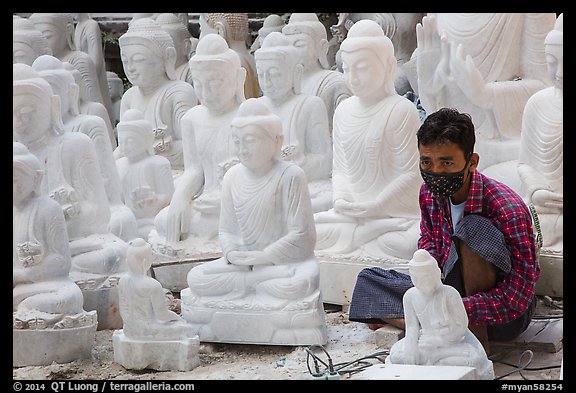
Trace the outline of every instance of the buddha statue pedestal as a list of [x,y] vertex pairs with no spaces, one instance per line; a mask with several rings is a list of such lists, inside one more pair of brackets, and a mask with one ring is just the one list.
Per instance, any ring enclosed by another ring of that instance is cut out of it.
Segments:
[[195,328],[202,342],[210,342],[297,346],[319,344],[326,344],[328,339],[323,306],[319,290],[306,298],[291,302],[278,300],[278,304],[269,304],[263,301],[255,294],[250,294],[242,298],[217,300],[213,297],[196,298],[191,292],[189,287],[181,291],[181,308],[184,319]]
[[193,338],[188,338],[180,340],[142,340],[132,339],[125,336],[123,330],[116,330],[113,334],[112,338],[114,354],[114,361],[127,369],[133,369],[137,370],[150,369],[161,371],[190,371],[200,364],[198,353],[199,349],[199,340],[197,336]]
[[71,316],[66,316],[53,327],[45,328],[43,324],[39,324],[38,316],[31,316],[30,320],[19,319],[14,321],[13,336],[13,367],[36,366],[45,366],[54,363],[68,363],[78,359],[90,358],[95,338],[97,326],[97,316],[94,310]]
[[559,297],[563,297],[563,253],[559,251],[542,248],[539,255],[539,261],[541,268],[541,278],[537,281],[535,289],[537,295],[544,296]]
[[332,254],[326,254],[316,250],[316,255],[319,261],[320,271],[320,288],[322,292],[324,302],[329,304],[342,305],[344,310],[346,310],[351,301],[357,277],[361,270],[368,267],[377,266],[386,269],[393,269],[402,273],[408,274],[407,260],[390,257],[382,258],[377,258],[373,256],[362,255],[358,252],[338,255]]
[[108,276],[97,274],[74,272],[70,272],[70,276],[80,288],[84,297],[84,309],[89,311],[94,310],[97,312],[98,330],[115,329],[122,329],[123,323],[119,309],[119,302],[117,285],[122,273],[118,273]]

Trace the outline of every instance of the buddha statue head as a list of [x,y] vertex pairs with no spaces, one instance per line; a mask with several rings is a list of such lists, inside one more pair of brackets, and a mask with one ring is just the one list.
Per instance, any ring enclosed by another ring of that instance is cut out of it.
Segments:
[[121,121],[117,124],[118,140],[118,144],[123,154],[131,161],[144,155],[151,155],[155,154],[153,149],[155,135],[153,127],[149,121],[144,118],[144,114],[139,109],[128,109],[122,116]]
[[315,13],[292,13],[288,22],[281,32],[288,36],[291,40],[293,44],[299,51],[299,60],[304,66],[304,70],[312,69],[313,65],[318,62],[322,68],[328,69],[329,65],[327,55],[329,47],[326,28],[319,20]]
[[192,36],[187,26],[183,24],[181,19],[173,13],[162,13],[157,16],[156,21],[171,37],[176,51],[176,65],[177,67],[185,63],[189,60],[192,50]]
[[64,133],[64,128],[60,111],[60,97],[54,93],[49,83],[38,74],[31,66],[21,63],[13,64],[13,140],[22,142],[26,145],[42,141],[47,129],[51,128],[50,132],[56,135]]
[[546,36],[544,44],[545,48],[546,58],[548,66],[548,77],[553,81],[555,86],[563,90],[563,13],[558,16],[553,29]]
[[129,271],[134,274],[146,276],[152,264],[152,250],[150,244],[145,241],[141,238],[135,238],[129,242],[129,246],[126,252],[126,259]]
[[[264,101],[258,98],[250,98],[241,104],[236,115],[230,124],[232,131],[232,139],[237,151],[238,157],[241,163],[251,170],[255,170],[264,166],[266,162],[280,159],[281,150],[283,141],[282,121],[278,115],[274,114]],[[260,139],[263,143],[251,143],[252,138]],[[248,145],[248,149],[243,149],[244,144]]]
[[46,38],[54,56],[58,58],[61,58],[68,52],[77,50],[74,43],[75,26],[74,28],[74,13],[32,13],[29,18],[30,20],[35,26]]
[[206,35],[212,33],[218,34],[224,38],[229,45],[232,42],[237,41],[246,43],[249,33],[249,21],[246,13],[201,13],[199,18],[200,28],[200,38],[202,38]]
[[23,63],[28,65],[32,65],[32,63],[38,56],[46,54],[52,54],[52,51],[45,36],[39,31],[29,19],[16,16],[13,17],[13,63]]
[[135,86],[144,87],[158,83],[158,78],[165,77],[171,80],[177,80],[175,72],[176,56],[176,51],[172,38],[155,20],[148,18],[137,19],[130,23],[127,31],[119,39],[121,57],[125,73],[130,82]]
[[[300,94],[301,90],[301,80],[303,69],[303,65],[298,62],[298,50],[293,46],[291,41],[283,34],[279,32],[271,32],[263,41],[261,47],[254,52],[260,87],[264,95],[269,96],[273,98],[277,95],[284,95],[285,91],[281,87],[286,83],[293,89],[295,94]],[[286,71],[279,74],[273,70],[279,68]]]
[[63,62],[53,56],[47,55],[42,55],[36,59],[31,67],[37,72],[39,76],[48,81],[51,86],[54,93],[60,97],[60,103],[62,114],[70,113],[74,116],[80,114],[79,105],[80,86],[76,82],[74,76],[69,67],[67,68]]
[[13,204],[16,205],[25,202],[30,195],[35,195],[39,189],[44,173],[44,169],[41,163],[35,155],[31,153],[25,145],[19,142],[13,142]]
[[[380,92],[387,96],[396,93],[394,82],[397,63],[394,54],[394,48],[392,42],[384,33],[381,27],[373,20],[366,19],[357,22],[351,27],[340,47],[344,75],[354,95],[361,97],[367,97]],[[355,77],[352,81],[350,77],[352,71],[356,75],[354,67],[363,63],[371,64],[373,72],[365,75],[365,80]]]
[[193,85],[200,103],[210,108],[218,108],[220,103],[226,102],[232,97],[236,97],[236,103],[239,104],[245,100],[244,89],[244,84],[246,76],[246,71],[241,65],[240,57],[234,50],[230,49],[227,43],[223,37],[217,34],[212,33],[205,36],[199,40],[195,55],[189,60],[189,64],[193,77]]

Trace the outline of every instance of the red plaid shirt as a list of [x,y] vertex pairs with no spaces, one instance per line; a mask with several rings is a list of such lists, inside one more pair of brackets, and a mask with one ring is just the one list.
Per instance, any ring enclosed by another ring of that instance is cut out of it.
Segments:
[[[465,205],[464,214],[478,214],[487,218],[504,234],[506,246],[510,253],[512,267],[511,272],[491,290],[462,298],[470,323],[477,325],[490,325],[506,323],[524,314],[534,296],[536,282],[540,276],[540,266],[538,261],[531,213],[521,197],[507,186],[482,174],[476,170],[473,175],[467,200]],[[420,190],[419,200],[421,212],[421,221],[420,225],[421,235],[418,244],[419,249],[426,249],[438,262],[441,268],[447,259],[451,245],[453,230],[449,202],[447,197],[436,198],[430,192],[424,182]]]

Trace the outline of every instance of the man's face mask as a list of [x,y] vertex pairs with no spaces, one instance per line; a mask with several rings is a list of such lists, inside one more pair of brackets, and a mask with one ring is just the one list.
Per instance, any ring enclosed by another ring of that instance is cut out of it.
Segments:
[[469,156],[464,167],[461,171],[455,173],[439,174],[428,172],[420,170],[423,179],[432,194],[438,197],[447,197],[451,196],[461,188],[464,182],[465,171],[470,159]]

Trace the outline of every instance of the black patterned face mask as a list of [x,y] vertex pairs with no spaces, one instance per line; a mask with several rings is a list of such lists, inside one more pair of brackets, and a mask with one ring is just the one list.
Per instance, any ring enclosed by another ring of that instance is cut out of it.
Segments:
[[469,160],[467,160],[463,170],[457,173],[439,174],[428,172],[420,170],[423,179],[432,194],[438,197],[447,197],[452,195],[460,189],[464,182],[464,177],[466,168],[468,165]]

